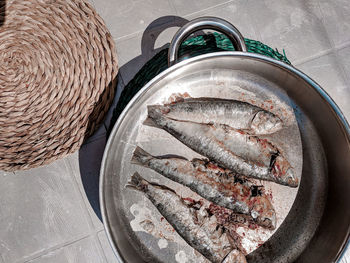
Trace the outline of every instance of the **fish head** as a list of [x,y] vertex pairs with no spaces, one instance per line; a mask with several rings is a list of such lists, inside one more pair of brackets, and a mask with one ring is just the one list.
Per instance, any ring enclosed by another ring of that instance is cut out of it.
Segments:
[[251,128],[254,132],[256,134],[270,134],[275,132],[281,129],[282,127],[282,122],[280,118],[273,114],[269,112],[264,111],[261,111],[257,112],[252,120],[251,124]]
[[162,114],[168,114],[171,110],[170,105],[148,105],[147,107],[149,112],[151,111],[155,111]]
[[261,226],[265,227],[269,229],[275,229],[276,225],[276,213],[273,207],[273,206],[268,198],[264,196],[258,196],[253,199],[254,204],[251,210],[251,215],[256,223]]
[[292,187],[297,187],[299,183],[299,181],[297,177],[294,172],[294,170],[290,165],[288,161],[281,155],[277,156],[273,165],[271,169],[272,173],[276,179],[280,184],[285,185]]
[[296,177],[292,168],[289,168],[285,174],[285,177],[287,182],[289,186],[296,187],[298,186],[298,178]]

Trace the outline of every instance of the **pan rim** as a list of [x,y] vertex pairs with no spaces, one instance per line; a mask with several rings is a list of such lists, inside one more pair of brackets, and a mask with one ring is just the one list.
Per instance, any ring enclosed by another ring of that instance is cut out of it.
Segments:
[[[321,97],[331,107],[332,111],[336,114],[347,137],[348,141],[350,141],[350,127],[348,122],[339,107],[326,91],[310,77],[293,66],[266,56],[254,53],[231,51],[225,51],[221,52],[218,52],[201,55],[184,60],[170,67],[159,74],[138,91],[136,95],[131,99],[120,115],[113,128],[106,144],[101,164],[99,184],[99,192],[100,206],[103,224],[107,237],[109,243],[119,263],[124,263],[122,256],[112,236],[109,222],[105,205],[104,190],[105,172],[105,168],[107,160],[107,153],[112,144],[112,141],[119,127],[124,119],[126,114],[136,101],[149,89],[156,83],[169,74],[188,64],[195,63],[202,60],[218,57],[224,57],[226,56],[252,59],[259,60],[277,66],[286,70],[290,73],[297,76],[307,82]],[[350,224],[347,231],[347,236],[344,241],[335,258],[336,262],[340,260],[348,247],[350,248]]]

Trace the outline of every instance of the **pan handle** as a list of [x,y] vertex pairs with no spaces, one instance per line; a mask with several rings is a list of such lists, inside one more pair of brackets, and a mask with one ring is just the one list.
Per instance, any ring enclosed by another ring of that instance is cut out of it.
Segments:
[[246,52],[247,48],[243,37],[236,27],[227,21],[223,19],[215,17],[200,17],[189,22],[177,31],[172,40],[169,47],[168,56],[168,63],[169,67],[177,63],[178,61],[178,55],[179,49],[183,41],[194,32],[204,29],[211,29],[222,33],[226,35],[231,41],[236,51],[241,51]]

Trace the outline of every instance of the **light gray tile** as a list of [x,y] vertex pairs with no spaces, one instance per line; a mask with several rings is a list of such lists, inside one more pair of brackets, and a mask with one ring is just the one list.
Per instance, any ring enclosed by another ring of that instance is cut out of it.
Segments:
[[349,103],[350,99],[350,88],[346,84],[341,67],[338,63],[336,56],[332,53],[321,57],[302,64],[297,67],[307,74],[317,82],[327,92],[338,105],[347,118],[350,119],[350,107]]
[[344,48],[342,49],[337,52],[338,54],[339,62],[342,65],[345,72],[345,76],[347,77],[348,85],[350,88],[350,46],[346,48]]
[[344,71],[344,74],[346,78],[347,84],[344,93],[346,92],[344,99],[344,104],[348,105],[342,109],[349,123],[350,121],[350,104],[349,106],[350,98],[350,47],[348,47],[338,51],[338,55],[337,60],[338,58],[338,63],[340,63]]
[[205,16],[213,16],[221,18],[226,20],[233,24],[242,34],[245,38],[251,38],[256,40],[260,40],[260,36],[258,32],[254,28],[252,21],[250,12],[247,12],[248,9],[246,1],[242,0],[234,0],[229,3],[212,8],[186,16],[187,19],[191,20],[198,17]]
[[292,64],[297,62],[317,55],[332,47],[327,37],[327,34],[320,20],[312,12],[307,4],[307,1],[301,0],[292,1],[286,0],[269,0],[257,1],[249,0],[248,5],[246,10],[249,10],[249,17],[253,20],[256,30],[260,32],[263,42],[271,47],[285,50],[287,57],[291,60]]
[[0,253],[5,262],[13,262],[23,257],[32,255],[49,248],[90,233],[85,211],[79,193],[78,193],[73,180],[73,176],[67,167],[64,160],[59,160],[49,165],[26,171],[17,172],[14,174],[0,173]]
[[[164,16],[175,15],[175,9],[171,6],[167,0],[129,0],[131,1],[123,0],[94,0],[95,7],[97,11],[104,20],[113,37],[118,38],[137,32],[142,31],[152,22],[160,17]],[[161,20],[152,24],[156,26],[163,23],[165,21]]]
[[335,0],[331,1],[327,0],[311,0],[308,1],[314,12],[322,21],[327,31],[329,37],[331,41],[335,47],[341,46],[346,43],[350,43],[350,1],[346,0]]
[[117,259],[111,247],[106,235],[105,231],[102,231],[98,233],[98,237],[99,239],[103,250],[108,263],[118,263]]
[[106,261],[104,256],[95,240],[91,237],[89,237],[78,241],[74,243],[63,247],[50,252],[37,258],[27,262],[29,263],[49,263],[47,262],[54,263],[105,263]]
[[100,167],[103,154],[106,142],[106,137],[102,137],[87,144],[83,145],[79,151],[71,155],[67,159],[67,163],[75,177],[79,187],[83,200],[91,218],[93,226],[96,231],[103,229],[103,225],[101,221],[101,217],[99,201],[99,185]]
[[227,0],[190,0],[192,1],[184,0],[168,0],[172,3],[176,10],[178,15],[185,16],[183,15],[188,15],[193,13],[196,12],[216,6],[226,2],[230,2]]

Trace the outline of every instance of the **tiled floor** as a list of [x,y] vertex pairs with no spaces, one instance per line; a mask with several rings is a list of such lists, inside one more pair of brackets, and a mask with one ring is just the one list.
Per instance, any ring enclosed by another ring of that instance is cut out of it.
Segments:
[[[169,42],[178,27],[194,17],[211,15],[221,17],[233,23],[246,37],[262,41],[272,47],[285,50],[288,57],[295,66],[311,76],[328,92],[340,107],[349,121],[350,117],[350,0],[298,0],[294,1],[284,0],[267,0],[263,1],[245,0],[120,0],[90,0],[105,21],[116,42],[120,66],[118,95],[124,86],[151,56]],[[109,124],[110,116],[99,131],[84,145],[80,151],[64,159],[47,166],[22,172],[10,173],[0,172],[0,263],[23,262],[39,263],[44,262],[116,262],[99,218],[98,187],[99,168],[106,140],[106,128]]]

